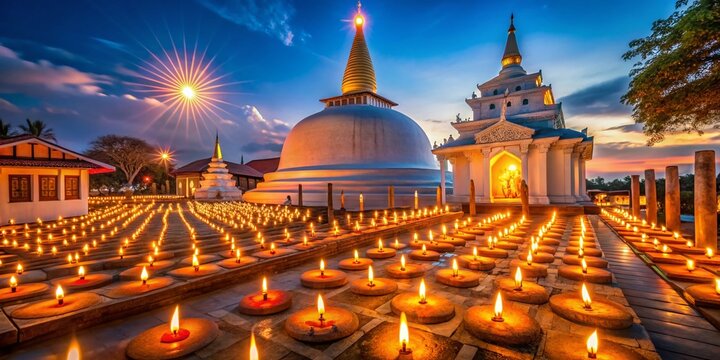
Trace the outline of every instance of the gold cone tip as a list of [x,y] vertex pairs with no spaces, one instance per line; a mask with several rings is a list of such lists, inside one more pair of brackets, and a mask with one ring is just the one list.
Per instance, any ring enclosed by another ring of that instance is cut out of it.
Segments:
[[377,91],[377,87],[374,69],[368,48],[365,39],[363,29],[365,22],[363,15],[358,11],[353,21],[356,31],[345,71],[343,77],[341,89],[343,94],[366,91],[374,93]]

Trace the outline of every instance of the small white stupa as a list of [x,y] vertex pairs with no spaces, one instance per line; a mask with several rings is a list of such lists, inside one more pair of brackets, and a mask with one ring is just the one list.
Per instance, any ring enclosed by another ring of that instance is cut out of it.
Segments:
[[224,163],[217,133],[216,138],[214,152],[206,172],[202,174],[202,180],[200,180],[200,187],[196,189],[194,196],[196,200],[207,201],[242,201],[242,191],[235,186],[235,181],[232,177],[227,168],[227,164]]

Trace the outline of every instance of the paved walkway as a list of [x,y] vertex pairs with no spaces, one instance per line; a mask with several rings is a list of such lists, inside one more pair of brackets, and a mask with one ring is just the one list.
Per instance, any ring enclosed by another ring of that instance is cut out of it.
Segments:
[[632,251],[604,222],[598,218],[595,226],[600,244],[617,282],[617,286],[621,288],[628,302],[641,320],[643,325],[648,332],[658,352],[663,359],[717,359],[720,355],[720,332],[694,309],[666,282],[640,259]]

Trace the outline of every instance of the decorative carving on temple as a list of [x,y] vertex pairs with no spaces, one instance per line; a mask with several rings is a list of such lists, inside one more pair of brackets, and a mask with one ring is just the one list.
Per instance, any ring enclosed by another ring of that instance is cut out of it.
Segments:
[[506,121],[500,121],[493,125],[476,134],[475,135],[475,140],[477,144],[482,144],[498,142],[504,142],[518,140],[530,139],[534,133],[533,129],[529,128]]

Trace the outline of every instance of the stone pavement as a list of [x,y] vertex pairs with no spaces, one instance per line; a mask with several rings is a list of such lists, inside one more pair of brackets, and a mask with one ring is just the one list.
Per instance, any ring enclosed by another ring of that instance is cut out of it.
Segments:
[[[337,289],[321,291],[302,288],[298,276],[304,271],[317,268],[317,263],[313,262],[268,275],[270,288],[288,289],[293,295],[293,304],[290,310],[275,315],[255,317],[240,314],[237,309],[238,302],[244,295],[259,290],[261,273],[242,282],[229,284],[226,288],[180,301],[181,317],[202,317],[211,319],[219,325],[221,334],[213,343],[189,357],[195,359],[247,358],[250,330],[255,332],[262,359],[354,359],[359,357],[364,347],[373,346],[397,347],[396,333],[398,317],[391,313],[389,303],[393,296],[402,291],[416,292],[420,279],[398,280],[399,290],[394,294],[378,297],[361,297],[350,292],[348,285]],[[479,272],[481,279],[478,287],[461,289],[446,286],[434,281],[436,270],[449,267],[453,253],[443,254],[439,261],[425,264],[428,268],[425,277],[429,293],[447,298],[456,305],[456,316],[448,322],[432,325],[410,324],[412,334],[423,337],[423,343],[434,348],[437,359],[511,358],[516,359],[542,358],[546,339],[551,335],[590,334],[594,328],[573,323],[554,314],[548,305],[528,305],[516,303],[505,305],[524,309],[540,323],[545,335],[540,342],[527,347],[509,348],[483,342],[470,335],[462,325],[462,312],[473,305],[493,303],[495,278],[511,276],[510,262],[526,250],[523,244],[520,249],[509,251],[510,255],[507,259],[498,259],[496,268],[487,272]],[[1,357],[13,359],[64,358],[73,335],[77,340],[84,358],[125,359],[125,346],[134,336],[154,326],[168,323],[174,306],[160,308],[89,328],[74,334],[68,333],[49,340],[30,343],[16,347]],[[328,344],[305,344],[292,339],[284,332],[283,322],[293,312],[306,307],[314,307],[318,292],[322,293],[327,305],[342,307],[356,313],[360,321],[360,329],[347,338]],[[635,315],[633,327],[622,330],[603,330],[599,332],[601,342],[609,340],[633,349],[650,360],[659,358],[648,333],[641,323],[639,317]],[[580,283],[557,277],[557,268],[561,263],[574,220],[568,217],[563,239],[548,270],[548,276],[538,282],[552,294],[578,291]],[[588,284],[592,293],[601,294],[628,307],[628,301],[617,283],[608,285]],[[394,258],[374,261],[375,277],[385,277],[384,265],[399,261],[399,255]],[[335,268],[341,259],[352,257],[352,250],[326,260],[327,268]],[[485,244],[485,237],[479,237],[477,242],[469,242],[467,247],[456,250],[455,254],[468,254],[474,244]],[[598,232],[600,247],[610,247],[607,232]],[[365,271],[347,272],[350,281],[368,276]],[[531,229],[545,223],[546,217],[534,217]],[[406,233],[399,236],[400,242],[406,243],[411,240],[412,234]],[[439,233],[439,226],[433,226],[434,232]],[[408,248],[400,252],[406,254],[412,249]],[[393,341],[379,342],[387,338]],[[612,264],[610,270],[616,272]]]

